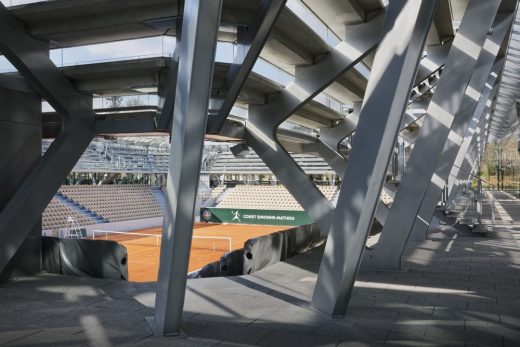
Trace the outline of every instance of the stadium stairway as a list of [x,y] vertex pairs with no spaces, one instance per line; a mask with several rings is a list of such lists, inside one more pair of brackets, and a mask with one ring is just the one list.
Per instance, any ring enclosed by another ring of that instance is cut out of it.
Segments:
[[159,205],[162,211],[164,211],[166,206],[166,200],[165,195],[163,191],[160,187],[151,187],[151,189],[155,199]]
[[110,222],[108,220],[89,209],[83,206],[77,202],[60,192],[56,193],[55,198],[71,208],[81,214],[93,220],[97,224],[106,223]]
[[331,202],[334,207],[338,206],[337,205],[339,194],[340,190],[338,189],[334,194],[331,199]]
[[227,196],[231,194],[234,190],[234,188],[227,188],[220,194],[216,197],[216,204],[218,207],[218,203],[219,204],[226,199]]

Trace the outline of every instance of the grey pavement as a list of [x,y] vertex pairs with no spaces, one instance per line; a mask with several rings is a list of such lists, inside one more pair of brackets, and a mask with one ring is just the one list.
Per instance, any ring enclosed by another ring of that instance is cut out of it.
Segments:
[[345,318],[332,319],[308,307],[323,249],[318,249],[277,264],[249,276],[189,280],[184,317],[184,336],[168,338],[154,337],[143,317],[153,315],[155,285],[151,283],[134,283],[44,274],[36,277],[24,278],[0,285],[0,344],[10,346],[98,346],[121,345],[150,346],[243,346],[305,346],[310,345],[331,346],[385,345],[434,346],[516,346],[520,345],[520,224],[520,201],[504,193],[494,193],[496,200],[496,230],[482,236],[459,226],[442,226],[430,231],[428,240],[408,244],[401,272],[382,272],[362,270],[359,274],[350,308]]

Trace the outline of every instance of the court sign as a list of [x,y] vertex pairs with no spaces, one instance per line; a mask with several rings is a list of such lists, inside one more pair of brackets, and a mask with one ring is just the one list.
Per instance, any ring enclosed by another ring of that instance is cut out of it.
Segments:
[[269,210],[247,209],[212,208],[211,208],[201,208],[200,213],[201,221],[216,223],[247,224],[297,226],[311,224],[312,221],[306,212],[302,211]]

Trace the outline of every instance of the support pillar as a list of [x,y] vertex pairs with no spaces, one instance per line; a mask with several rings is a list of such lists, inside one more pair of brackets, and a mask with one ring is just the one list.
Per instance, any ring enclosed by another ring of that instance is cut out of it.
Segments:
[[[1,211],[13,196],[16,190],[30,172],[33,166],[40,160],[42,151],[41,142],[41,97],[28,85],[22,79],[0,75],[0,103],[2,107],[0,111],[0,144],[2,151],[0,158],[0,209]],[[7,280],[17,275],[26,275],[39,273],[41,269],[41,220],[38,220],[31,229],[27,237],[0,275],[0,282]],[[5,252],[1,248],[4,244],[0,243],[0,253]]]
[[62,129],[59,135],[48,149],[43,157],[31,166],[30,171],[0,212],[0,238],[2,245],[2,252],[0,252],[0,274],[5,269],[34,227],[40,220],[43,211],[83,153],[94,136],[94,119],[92,109],[92,98],[79,93],[65,76],[56,67],[48,57],[48,46],[28,35],[25,29],[5,6],[0,3],[0,52],[10,61],[32,86],[59,114],[62,120]]
[[[397,270],[401,269],[401,256],[423,199],[430,183],[440,181],[437,177],[432,177],[439,158],[450,133],[450,129],[463,101],[466,89],[473,75],[488,32],[493,22],[500,4],[501,0],[471,0],[469,3],[447,59],[445,67],[429,106],[412,153],[389,214],[377,245],[366,253],[363,266],[372,269]],[[469,96],[479,98],[481,88],[474,90],[468,90]]]
[[462,145],[460,148],[450,174],[450,178],[448,181],[448,201],[452,201],[455,196],[454,192],[458,192],[458,180],[466,179],[469,175],[464,173],[463,169],[466,165],[467,161],[466,157],[469,155],[476,144],[477,138],[484,130],[485,125],[489,119],[489,115],[488,112],[492,104],[497,87],[496,84],[486,105],[486,107],[481,114],[476,113],[476,117],[470,126],[470,130],[466,136]]
[[190,0],[185,3],[178,74],[172,125],[170,162],[166,189],[167,205],[165,212],[154,318],[149,320],[155,334],[168,336],[181,334],[182,315],[186,288],[188,267],[194,220],[194,209],[199,180],[214,63],[216,44],[222,4],[222,0]]
[[504,62],[503,58],[496,59],[501,45],[510,30],[513,14],[498,20],[493,27],[492,34],[487,38],[480,56],[472,78],[467,89],[460,108],[455,117],[447,140],[441,154],[433,176],[438,182],[430,182],[410,232],[410,238],[414,240],[425,240],[427,232],[437,204],[444,188],[448,181],[451,170],[455,162],[458,153],[475,112],[482,114],[493,90],[493,87]]
[[449,189],[448,201],[447,205],[449,210],[452,206],[462,191],[467,181],[471,178],[473,170],[471,163],[470,164],[471,158],[479,148],[478,138],[484,134],[484,129],[489,121],[490,117],[489,111],[492,107],[493,103],[493,99],[497,89],[496,85],[489,100],[487,101],[485,110],[483,112],[473,133],[465,139],[464,145],[460,150],[451,174],[455,178]]
[[[337,208],[328,237],[325,250],[312,300],[312,306],[320,311],[332,316],[340,316],[345,314],[347,309],[365,245],[372,223],[377,204],[400,127],[420,61],[428,32],[438,1],[426,0],[395,0],[389,4],[383,28],[382,40],[377,51],[367,87],[365,98],[349,158],[350,162],[343,177]],[[396,92],[388,94],[389,89]]]
[[[461,147],[463,140],[462,136],[459,136],[463,129],[452,130],[452,132],[458,136],[453,136],[453,140],[448,140],[442,155],[436,168],[435,175],[442,180],[441,184],[430,184],[420,207],[412,228],[410,235],[410,240],[417,241],[421,241],[427,239],[427,232],[438,202],[443,190],[447,183],[452,168],[459,150]],[[489,101],[497,75],[499,68],[504,61],[501,61],[489,78],[485,89],[482,94],[475,112],[481,115],[485,112],[487,112],[486,105]],[[465,118],[465,115],[460,114],[461,118]]]

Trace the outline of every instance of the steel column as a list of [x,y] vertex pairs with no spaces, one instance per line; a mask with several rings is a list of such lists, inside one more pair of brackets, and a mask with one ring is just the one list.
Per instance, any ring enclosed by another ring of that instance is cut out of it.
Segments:
[[476,111],[481,113],[487,102],[498,74],[504,63],[504,59],[499,59],[495,62],[501,45],[510,30],[513,16],[512,14],[494,24],[491,36],[487,38],[472,77],[462,101],[460,108],[456,114],[447,139],[433,174],[434,182],[430,182],[410,231],[410,237],[415,240],[424,240],[437,204],[447,182],[458,152],[462,144],[465,134]]
[[[162,77],[159,86],[158,94],[159,94],[158,108],[154,118],[155,129],[171,131],[171,116],[173,112],[174,106],[176,87],[176,83],[178,71],[178,65],[181,46],[182,26],[182,20],[177,18],[176,25],[176,45],[171,59],[170,64],[165,76],[161,75]],[[178,2],[179,10],[178,8],[179,13],[182,13],[181,7],[182,1]]]
[[61,133],[49,148],[43,157],[33,168],[0,213],[0,238],[4,247],[4,251],[0,252],[0,274],[29,234],[34,225],[40,220],[42,213],[66,177],[73,168],[94,136],[92,102],[90,97],[79,94],[64,75],[60,72],[48,57],[48,47],[30,36],[25,32],[24,28],[1,3],[0,6],[0,50],[27,80],[49,103],[62,117],[63,125]]
[[[435,209],[443,190],[447,183],[457,155],[462,148],[464,141],[461,137],[453,137],[452,141],[448,140],[445,146],[441,159],[443,163],[440,160],[434,174],[442,180],[442,184],[439,185],[431,183],[421,205],[417,216],[410,233],[409,239],[415,241],[421,241],[426,239],[428,228],[434,214]],[[502,60],[495,65],[494,71],[489,77],[485,89],[482,93],[474,114],[474,118],[480,119],[482,115],[488,111],[491,100],[495,92],[497,86],[493,87],[497,76],[498,71],[501,67],[503,62]],[[464,117],[461,113],[459,116]],[[468,131],[472,131],[470,128]]]
[[448,201],[452,199],[452,195],[455,188],[455,182],[459,177],[460,172],[466,161],[466,155],[469,155],[470,150],[475,144],[476,139],[484,127],[485,122],[487,121],[486,117],[489,117],[486,111],[490,108],[493,99],[498,87],[497,83],[493,88],[494,89],[491,94],[485,105],[486,109],[482,109],[480,113],[476,112],[480,109],[478,105],[472,124],[470,125],[470,129],[466,135],[457,155],[455,162],[450,174],[450,178],[448,181]]
[[176,85],[175,107],[173,113],[170,160],[166,190],[167,202],[163,231],[154,317],[151,326],[155,333],[161,335],[177,335],[181,333],[181,325],[186,286],[186,282],[194,219],[194,210],[199,178],[213,72],[217,37],[220,19],[222,0],[190,0],[185,3],[178,74]]
[[[427,36],[438,1],[397,0],[390,2],[385,20],[382,39],[377,51],[369,80],[359,121],[349,158],[350,162],[343,177],[337,208],[327,242],[312,300],[313,307],[331,316],[344,315],[346,311],[379,198],[401,123],[418,68]],[[390,87],[396,93],[388,93]]]
[[[461,106],[466,90],[474,71],[488,32],[492,24],[501,1],[497,0],[470,0],[446,62],[445,67],[429,106],[412,153],[378,243],[374,248],[366,253],[363,266],[375,269],[398,270],[401,266],[401,255],[418,212],[421,203],[432,178],[436,165],[449,135],[453,120]],[[479,91],[467,91],[471,96],[475,93],[479,96]],[[438,180],[434,177],[434,183]]]
[[[41,97],[29,86],[16,86],[21,82],[26,82],[22,79],[8,76],[1,76],[0,79],[4,81],[0,87],[0,103],[2,107],[0,111],[0,146],[2,146],[2,153],[0,157],[0,210],[8,202],[27,174],[31,172],[32,168],[41,158],[41,135],[42,131],[41,116]],[[31,229],[30,233],[4,270],[0,275],[0,283],[19,274],[27,275],[41,272],[41,255],[42,251],[41,236],[41,223],[37,222]],[[0,242],[0,252],[4,252],[3,246]]]
[[460,165],[455,164],[452,171],[452,174],[454,178],[454,182],[449,190],[448,201],[448,210],[452,204],[458,197],[464,184],[460,182],[465,182],[472,176],[472,169],[469,157],[473,155],[478,145],[478,139],[484,132],[484,128],[490,118],[489,110],[492,108],[493,101],[492,101],[497,90],[497,86],[496,84],[490,98],[488,100],[478,122],[473,134],[469,134],[469,139],[465,139],[465,144],[459,151],[459,155]]

